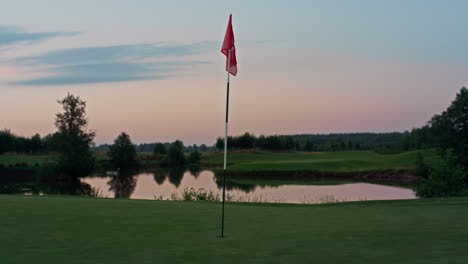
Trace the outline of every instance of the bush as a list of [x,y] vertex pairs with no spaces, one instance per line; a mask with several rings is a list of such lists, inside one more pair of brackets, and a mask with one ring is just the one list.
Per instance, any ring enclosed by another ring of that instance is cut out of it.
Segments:
[[136,149],[130,138],[130,136],[124,132],[123,132],[114,140],[114,144],[109,147],[109,151],[107,153],[113,166],[115,169],[119,168],[123,169],[132,168],[137,166],[137,156]]
[[200,189],[196,190],[193,188],[185,188],[182,193],[183,200],[186,201],[219,201],[219,195],[215,195],[212,191],[207,191],[203,188],[198,188]]
[[168,151],[167,162],[166,162],[168,165],[181,167],[184,166],[185,162],[184,148],[182,142],[178,140],[171,144],[171,145]]
[[464,181],[466,172],[464,170],[461,166],[457,164],[455,157],[452,152],[448,152],[444,160],[440,166],[430,170],[429,177],[426,179],[422,178],[416,188],[416,192],[419,197],[429,198],[430,197],[445,197],[457,195],[464,189]]
[[430,173],[430,169],[428,165],[426,164],[422,155],[419,151],[416,158],[416,167],[415,174],[421,178],[422,179],[426,179],[428,178]]
[[157,155],[166,155],[167,153],[166,149],[164,145],[165,144],[160,143],[156,143],[154,148],[153,153]]
[[195,165],[200,163],[201,155],[199,151],[195,150],[196,151],[191,152],[188,158],[188,161],[190,165]]

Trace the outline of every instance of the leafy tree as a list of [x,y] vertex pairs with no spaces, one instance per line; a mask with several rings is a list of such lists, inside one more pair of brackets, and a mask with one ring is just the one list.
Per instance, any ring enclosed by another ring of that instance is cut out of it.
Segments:
[[206,144],[201,144],[200,146],[200,150],[201,152],[205,152],[208,151],[208,148]]
[[224,148],[224,140],[221,138],[217,138],[215,145],[216,149],[221,150],[225,149]]
[[14,138],[10,131],[10,130],[5,129],[0,131],[0,155],[5,153],[11,150],[13,144]]
[[157,155],[163,155],[167,154],[167,151],[164,145],[165,144],[160,143],[156,143],[154,149],[153,153]]
[[297,139],[295,142],[295,149],[296,151],[300,151],[300,143]]
[[242,136],[238,137],[237,144],[237,148],[244,149],[250,149],[254,147],[255,141],[256,138],[252,135],[251,134],[246,132]]
[[63,113],[56,113],[55,125],[58,130],[58,135],[60,143],[58,147],[59,157],[59,163],[60,171],[66,175],[74,177],[83,176],[90,173],[93,169],[95,164],[95,157],[90,148],[93,144],[95,133],[87,131],[88,122],[86,116],[86,103],[77,96],[69,94],[63,99],[57,102],[63,106]]
[[135,167],[137,164],[137,154],[135,145],[132,142],[129,135],[123,131],[114,141],[113,145],[109,146],[109,150],[107,153],[114,168],[125,169]]
[[347,147],[348,150],[353,150],[353,144],[351,140],[348,140]]
[[31,153],[34,154],[35,154],[41,151],[43,147],[42,144],[41,138],[39,134],[35,134],[32,138],[31,136],[30,145]]
[[307,140],[304,147],[304,150],[309,151],[313,151],[314,149],[314,145],[312,141],[311,140]]
[[438,146],[445,154],[448,150],[453,149],[453,154],[456,161],[462,165],[466,171],[468,168],[468,89],[464,87],[457,94],[455,99],[447,109],[446,111],[439,115],[435,115],[429,122],[431,126],[432,130],[436,137]]
[[416,188],[416,192],[418,196],[423,197],[446,197],[456,195],[464,188],[464,180],[466,172],[463,168],[458,162],[453,152],[450,151],[446,153],[444,160],[441,165],[431,170],[428,178],[424,179],[424,178],[420,181]]
[[60,147],[60,136],[58,132],[55,133],[46,135],[42,140],[43,147],[45,151],[52,152],[57,152]]
[[428,178],[430,173],[430,169],[429,167],[424,160],[423,155],[419,152],[417,153],[416,162],[416,169],[415,174],[421,178],[422,179],[426,179]]
[[172,166],[176,166],[180,167],[184,165],[185,163],[184,147],[182,142],[178,140],[176,140],[176,141],[172,143],[168,151],[167,162],[168,164]]
[[191,152],[188,158],[188,163],[191,165],[196,165],[200,163],[201,155],[199,151],[197,150],[195,150]]

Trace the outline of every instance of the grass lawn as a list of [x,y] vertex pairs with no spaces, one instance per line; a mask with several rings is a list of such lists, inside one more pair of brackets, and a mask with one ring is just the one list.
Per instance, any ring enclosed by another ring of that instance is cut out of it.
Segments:
[[[396,154],[379,154],[372,151],[325,152],[321,153],[294,152],[290,153],[286,152],[280,153],[253,151],[255,152],[234,152],[228,153],[229,171],[234,172],[276,171],[312,171],[335,172],[354,172],[365,171],[388,170],[410,170],[415,168],[417,151],[407,152]],[[223,153],[208,153],[203,156],[202,163],[209,165],[221,165],[223,161]],[[435,164],[439,159],[434,149],[420,151],[428,164]]]
[[[385,170],[409,170],[414,169],[417,155],[417,151],[406,152],[398,154],[379,154],[372,151],[325,152],[321,153],[293,152],[243,151],[245,152],[230,152],[228,155],[229,171],[232,172],[292,171],[316,171],[344,173],[351,172]],[[0,155],[0,165],[6,166],[25,163],[29,167],[54,161],[55,155]],[[221,166],[223,163],[223,153],[203,153],[201,162],[205,166]],[[428,164],[433,164],[440,161],[434,149],[420,151]],[[147,153],[139,153],[140,162],[144,165],[160,161],[147,158],[151,156]],[[96,157],[98,162],[102,162],[109,159],[104,152],[97,152]]]
[[0,249],[1,263],[113,263],[327,263],[466,263],[468,256],[468,198],[367,202],[362,202],[328,205],[254,205],[226,204],[226,238],[221,239],[216,237],[219,233],[220,203],[99,199],[74,197],[37,197],[0,195]]

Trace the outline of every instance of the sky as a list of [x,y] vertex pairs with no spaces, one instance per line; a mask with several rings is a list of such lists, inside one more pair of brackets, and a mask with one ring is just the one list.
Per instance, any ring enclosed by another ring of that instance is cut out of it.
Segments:
[[446,109],[460,88],[468,85],[468,21],[465,17],[468,1],[404,0],[385,1],[381,0],[249,1],[137,1],[87,1],[44,1],[2,0],[0,11],[0,129],[6,128],[19,135],[30,136],[36,133],[44,135],[55,131],[54,118],[61,108],[57,101],[71,92],[87,102],[88,129],[96,131],[96,144],[109,143],[122,131],[128,132],[135,143],[154,142],[170,142],[180,138],[187,144],[214,144],[216,137],[224,135],[226,83],[225,58],[220,51],[229,15],[232,13],[239,73],[231,78],[229,135],[238,135],[247,131],[256,134],[283,134],[403,131],[422,126],[434,115]]

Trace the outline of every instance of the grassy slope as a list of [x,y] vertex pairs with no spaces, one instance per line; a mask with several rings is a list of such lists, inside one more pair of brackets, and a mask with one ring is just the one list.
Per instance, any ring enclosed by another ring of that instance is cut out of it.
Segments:
[[220,204],[216,203],[100,199],[65,197],[31,197],[2,195],[0,199],[0,254],[2,263],[140,263],[353,263],[465,263],[468,258],[468,198],[374,202],[364,202],[330,205],[295,206],[287,205],[227,205],[226,231],[227,237],[223,239],[217,238],[219,230]]
[[[414,168],[416,160],[417,152],[407,152],[389,155],[389,154],[382,155],[371,151],[354,151],[352,152],[336,152],[314,153],[282,153],[260,152],[233,152],[228,154],[229,168],[230,172],[267,171],[315,171],[338,172],[352,172],[382,170],[408,170]],[[202,163],[210,165],[221,165],[223,157],[222,153],[203,155]],[[423,154],[427,162],[431,164],[435,163],[438,159],[434,150],[423,150]]]

